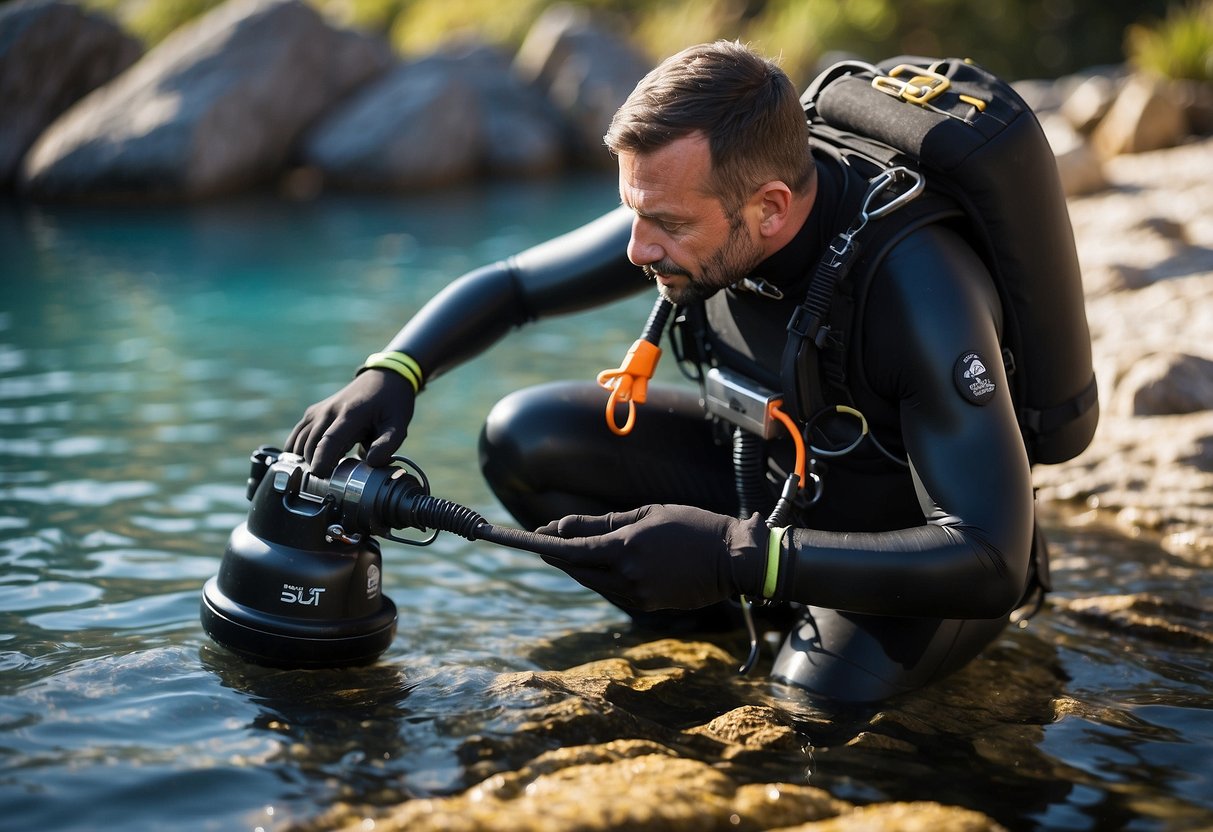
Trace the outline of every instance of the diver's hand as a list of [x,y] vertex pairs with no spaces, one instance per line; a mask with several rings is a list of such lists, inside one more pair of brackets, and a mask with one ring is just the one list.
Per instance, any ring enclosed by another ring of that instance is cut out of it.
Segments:
[[757,595],[761,589],[766,569],[768,530],[756,513],[746,521],[684,505],[651,505],[596,517],[570,515],[536,530],[555,539],[540,552],[545,561],[564,570],[576,580],[621,607],[649,611],[660,609],[698,609],[738,594]]
[[410,382],[398,373],[382,369],[369,369],[362,372],[337,393],[309,407],[286,441],[285,450],[299,454],[310,463],[313,473],[321,477],[327,477],[340,459],[356,445],[361,444],[365,450],[365,461],[372,466],[385,466],[404,440],[414,411],[416,394]]

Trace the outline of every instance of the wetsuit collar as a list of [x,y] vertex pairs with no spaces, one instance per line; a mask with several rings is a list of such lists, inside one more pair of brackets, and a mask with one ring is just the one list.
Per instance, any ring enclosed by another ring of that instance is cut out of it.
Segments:
[[817,159],[818,189],[815,203],[804,223],[797,233],[787,244],[760,263],[747,278],[732,287],[733,291],[748,291],[776,299],[800,289],[809,276],[808,270],[820,260],[829,241],[836,231],[838,204],[843,190],[842,171],[837,167]]

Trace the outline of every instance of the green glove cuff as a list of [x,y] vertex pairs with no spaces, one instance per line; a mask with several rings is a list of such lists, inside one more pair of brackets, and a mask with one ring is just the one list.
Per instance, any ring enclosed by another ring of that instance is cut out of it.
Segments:
[[402,352],[380,352],[369,355],[358,371],[375,368],[394,371],[409,381],[415,392],[419,392],[424,378],[419,364],[410,356]]
[[766,572],[762,590],[762,596],[767,599],[773,598],[777,587],[783,539],[789,527],[777,527],[771,529],[768,539]]

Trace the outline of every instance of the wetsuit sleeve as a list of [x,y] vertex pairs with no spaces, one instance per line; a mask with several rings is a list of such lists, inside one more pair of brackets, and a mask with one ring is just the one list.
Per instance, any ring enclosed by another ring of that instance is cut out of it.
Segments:
[[632,211],[620,208],[583,227],[514,256],[463,275],[425,304],[384,349],[403,352],[419,363],[427,382],[485,350],[514,328],[543,317],[579,311],[613,301],[645,288],[644,274],[626,258]]
[[[923,525],[894,531],[843,533],[793,527],[785,534],[775,597],[843,611],[896,616],[947,618],[998,618],[1015,608],[1026,586],[1034,511],[1029,465],[1011,402],[999,344],[1000,309],[987,269],[957,235],[937,227],[915,232],[894,249],[877,275],[864,316],[864,367],[873,390],[897,405],[903,438],[923,512]],[[974,352],[986,363],[995,392],[980,404],[966,398],[955,376],[959,360]]]

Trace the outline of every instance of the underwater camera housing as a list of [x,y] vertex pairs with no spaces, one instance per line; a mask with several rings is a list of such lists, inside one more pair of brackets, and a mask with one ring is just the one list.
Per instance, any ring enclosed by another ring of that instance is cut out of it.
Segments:
[[371,663],[390,646],[396,631],[396,605],[382,593],[382,553],[375,534],[412,545],[427,545],[438,535],[436,530],[419,540],[392,536],[391,528],[416,528],[423,532],[437,511],[444,527],[472,524],[482,519],[462,507],[429,497],[426,476],[409,460],[395,457],[391,466],[374,468],[355,458],[342,459],[328,479],[315,476],[300,456],[263,445],[252,453],[247,495],[252,504],[247,519],[232,531],[217,574],[205,583],[201,603],[202,627],[216,642],[257,664],[287,667],[329,667]]

